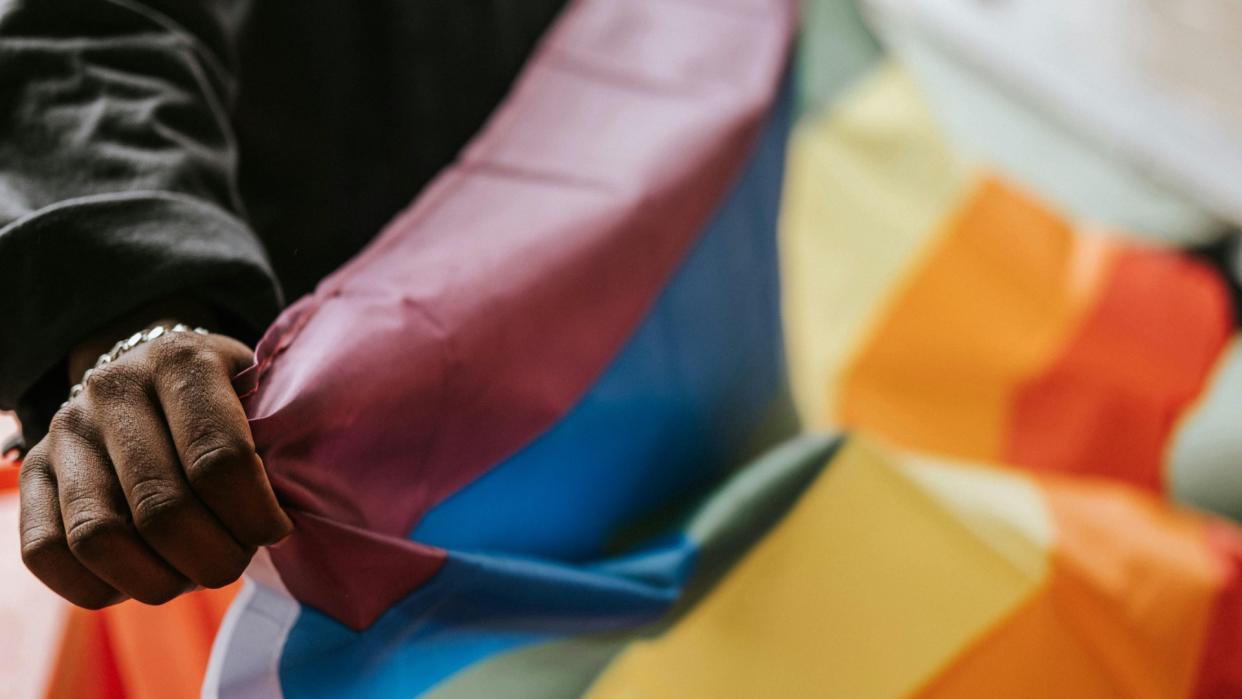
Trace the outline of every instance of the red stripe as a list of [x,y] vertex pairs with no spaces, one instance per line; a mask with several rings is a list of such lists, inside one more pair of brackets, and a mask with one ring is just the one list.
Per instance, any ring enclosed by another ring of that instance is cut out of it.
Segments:
[[0,492],[15,490],[18,486],[19,464],[8,462],[0,462]]
[[1208,545],[1221,557],[1225,572],[1224,581],[1213,606],[1204,640],[1194,696],[1201,699],[1242,696],[1242,531],[1233,525],[1213,520],[1207,526]]
[[1017,390],[1006,457],[1012,463],[1044,470],[1101,475],[1160,491],[1164,489],[1163,454],[1176,420],[1198,394],[1232,331],[1231,306],[1227,287],[1210,267],[1178,253],[1149,249],[1130,249],[1121,253],[1099,299],[1059,359],[1046,372]]
[[[292,510],[291,514],[297,534],[270,549],[271,557],[290,593],[298,600],[320,610],[329,610],[334,618],[353,628],[363,629],[374,620],[377,611],[383,611],[435,575],[443,565],[446,555],[443,550],[416,543],[400,537],[387,537],[302,512]],[[298,574],[289,576],[290,569]]]

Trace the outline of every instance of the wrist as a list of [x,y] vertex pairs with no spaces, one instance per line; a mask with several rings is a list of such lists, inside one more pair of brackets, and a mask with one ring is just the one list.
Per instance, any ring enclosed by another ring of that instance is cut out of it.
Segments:
[[172,326],[181,323],[192,327],[201,325],[209,327],[215,327],[216,314],[204,305],[189,301],[170,300],[149,305],[109,323],[91,334],[72,348],[67,358],[68,379],[70,385],[79,383],[87,370],[93,367],[100,356],[106,353],[119,341],[158,325]]

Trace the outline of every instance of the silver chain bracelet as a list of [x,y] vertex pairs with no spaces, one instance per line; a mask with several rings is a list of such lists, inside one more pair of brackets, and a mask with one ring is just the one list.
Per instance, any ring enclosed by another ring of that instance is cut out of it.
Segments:
[[87,369],[80,382],[71,387],[68,400],[61,404],[61,408],[68,406],[69,402],[81,394],[90,378],[95,371],[116,360],[134,348],[170,333],[194,332],[198,334],[207,335],[209,331],[201,327],[192,327],[179,323],[171,326],[163,325],[156,325],[146,330],[137,332],[129,337],[117,342],[109,351],[101,355],[97,360],[93,368]]

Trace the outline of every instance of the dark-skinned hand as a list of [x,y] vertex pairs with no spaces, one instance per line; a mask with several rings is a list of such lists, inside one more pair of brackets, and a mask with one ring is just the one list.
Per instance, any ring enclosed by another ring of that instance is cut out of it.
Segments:
[[[79,606],[96,609],[131,598],[150,604],[161,604],[196,586],[219,588],[237,579],[258,547],[276,542],[291,532],[292,524],[277,502],[255,449],[243,409],[230,379],[252,362],[252,353],[243,343],[219,334],[169,333],[140,345],[93,372],[83,391],[54,416],[48,435],[30,450],[23,463],[20,480],[22,557],[30,571],[61,596]],[[85,370],[81,356],[92,360],[121,335],[110,334],[70,359],[71,375]]]

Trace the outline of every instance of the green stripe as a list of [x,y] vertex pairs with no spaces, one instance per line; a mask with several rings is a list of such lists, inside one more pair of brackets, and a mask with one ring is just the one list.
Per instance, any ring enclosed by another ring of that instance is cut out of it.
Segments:
[[823,435],[804,435],[776,447],[739,472],[701,506],[686,527],[687,534],[697,545],[699,550],[694,573],[682,599],[672,613],[660,622],[661,631],[669,626],[710,591],[745,554],[776,525],[780,522],[832,458],[842,441],[839,437]]
[[484,660],[450,677],[425,695],[437,699],[475,699],[483,697],[546,699],[581,696],[627,642],[628,638],[573,638],[525,647]]
[[440,699],[491,696],[545,698],[580,697],[632,638],[659,636],[704,598],[727,573],[781,519],[825,467],[842,441],[838,438],[821,435],[806,435],[782,444],[746,466],[694,510],[683,529],[700,549],[694,573],[680,602],[658,622],[628,634],[571,638],[525,647],[484,660],[461,671],[432,690],[428,696]]
[[799,115],[829,107],[840,93],[883,57],[884,52],[860,14],[857,0],[805,0],[803,6],[801,37],[797,62],[797,102]]

